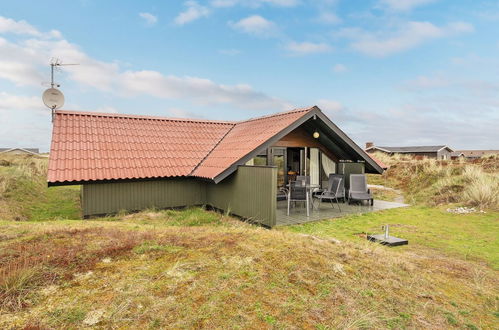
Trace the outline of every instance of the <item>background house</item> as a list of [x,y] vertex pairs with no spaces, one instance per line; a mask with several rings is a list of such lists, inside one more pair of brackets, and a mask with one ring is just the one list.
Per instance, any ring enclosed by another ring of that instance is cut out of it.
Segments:
[[369,153],[379,152],[384,153],[390,155],[398,154],[405,155],[410,155],[419,158],[425,157],[429,158],[433,158],[441,160],[451,159],[451,153],[455,151],[449,147],[444,145],[434,146],[416,146],[396,147],[380,146],[376,146],[371,142],[367,142],[366,145],[365,151]]
[[499,150],[460,150],[456,151],[458,152],[468,159],[473,159],[480,158],[484,156],[492,155],[496,154],[499,155]]
[[133,211],[153,207],[162,208],[198,205],[208,205],[271,227],[276,224],[276,211],[277,193],[294,173],[311,176],[311,183],[320,184],[331,173],[344,174],[346,178],[352,173],[383,173],[382,167],[358,146],[316,106],[273,115],[236,122],[200,120],[83,112],[55,111],[48,174],[48,186],[65,185],[82,185],[81,197],[83,216],[109,214],[124,210]]
[[39,149],[37,148],[0,148],[0,153],[7,154],[11,154],[20,155],[24,154],[29,155],[38,155],[39,153]]

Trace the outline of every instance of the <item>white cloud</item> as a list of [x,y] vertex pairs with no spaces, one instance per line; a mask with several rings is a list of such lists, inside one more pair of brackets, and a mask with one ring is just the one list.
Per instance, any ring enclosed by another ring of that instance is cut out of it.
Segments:
[[333,66],[333,71],[336,73],[340,73],[348,71],[348,69],[345,65],[341,64],[337,64]]
[[185,118],[194,119],[192,118],[202,119],[203,117],[199,115],[200,114],[188,110],[177,108],[169,108],[167,111],[168,115],[173,117],[176,118]]
[[0,110],[4,111],[23,110],[41,110],[46,109],[42,102],[41,95],[37,97],[35,96],[27,96],[15,95],[4,92],[0,92]]
[[338,17],[334,12],[328,11],[321,11],[317,19],[317,21],[325,24],[338,24],[342,22],[341,18]]
[[236,22],[229,22],[229,25],[236,30],[252,35],[263,37],[266,37],[275,35],[277,31],[277,27],[272,21],[268,20],[261,16],[257,15],[253,15],[242,19]]
[[232,7],[238,5],[240,5],[253,8],[257,8],[265,4],[282,7],[293,7],[299,4],[299,0],[212,0],[210,3],[212,7],[223,8]]
[[472,32],[474,29],[471,24],[464,22],[453,22],[443,27],[439,27],[429,22],[423,22],[411,21],[403,24],[398,31],[392,32],[382,31],[372,32],[356,28],[346,28],[339,31],[336,35],[347,38],[352,40],[351,47],[359,51],[368,55],[380,57],[407,50],[418,46],[430,40],[459,34]]
[[23,20],[18,21],[0,16],[0,33],[8,33],[21,34],[35,36],[41,36],[42,34],[34,27]]
[[380,5],[394,11],[409,11],[417,7],[429,4],[434,2],[437,0],[380,0]]
[[218,52],[223,55],[233,56],[237,55],[241,53],[241,51],[237,49],[220,49]]
[[41,32],[37,29],[25,21],[24,20],[16,21],[10,18],[5,18],[7,17],[0,16],[0,34],[12,33],[14,34],[36,36],[34,37],[53,38],[61,38],[62,34],[57,30],[52,30],[48,32],[44,33]]
[[450,22],[445,30],[446,34],[466,33],[469,33],[474,32],[474,27],[472,24],[465,22]]
[[111,106],[104,106],[102,107],[97,108],[94,110],[90,110],[88,111],[92,111],[100,113],[119,113],[119,111],[115,108]]
[[150,26],[155,25],[158,21],[158,20],[157,16],[153,15],[153,14],[145,12],[141,13],[139,13],[139,16],[143,19],[145,20],[146,24]]
[[285,45],[285,47],[291,54],[296,55],[304,55],[329,52],[333,49],[331,46],[325,43],[300,42],[292,41]]
[[5,79],[20,85],[26,85],[39,86],[42,81],[47,79],[48,59],[55,57],[60,58],[66,63],[79,63],[80,65],[63,67],[64,76],[58,75],[60,79],[64,78],[79,84],[83,87],[90,87],[100,91],[124,97],[139,95],[153,96],[158,98],[187,100],[199,104],[225,104],[244,109],[272,109],[281,110],[290,105],[281,100],[256,91],[250,86],[244,84],[228,85],[220,84],[206,78],[194,77],[183,77],[172,75],[165,75],[156,71],[126,71],[116,62],[108,62],[100,61],[89,56],[77,46],[66,40],[47,40],[42,37],[8,41],[0,37],[0,79]]
[[414,79],[409,81],[405,84],[408,90],[416,90],[429,89],[447,87],[451,85],[450,79],[441,75],[429,76],[421,75]]
[[187,1],[183,4],[187,7],[185,11],[181,12],[174,20],[174,23],[178,25],[183,25],[189,23],[203,17],[209,16],[211,10],[207,7],[201,5],[195,1]]
[[322,110],[329,115],[332,115],[332,119],[334,122],[334,115],[344,110],[344,106],[339,102],[334,100],[324,99],[319,99],[316,103],[317,106]]
[[262,93],[257,92],[250,86],[244,84],[234,85],[224,85],[218,84],[208,79],[193,77],[179,77],[171,75],[167,76],[155,71],[127,71],[120,75],[118,79],[121,82],[122,88],[127,94],[132,93],[151,95],[159,98],[174,99],[188,99],[197,104],[231,104],[238,107],[254,109],[284,109],[290,105],[281,100],[270,97]]

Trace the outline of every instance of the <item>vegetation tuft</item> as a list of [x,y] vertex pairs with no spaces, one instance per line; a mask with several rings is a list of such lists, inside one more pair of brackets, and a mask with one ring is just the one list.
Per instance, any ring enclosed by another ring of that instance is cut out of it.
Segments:
[[491,156],[474,160],[462,160],[444,161],[432,159],[415,160],[415,159],[398,155],[389,156],[378,152],[375,156],[391,167],[381,176],[370,176],[370,182],[374,184],[381,184],[404,191],[406,201],[415,204],[422,204],[430,206],[444,205],[453,203],[485,209],[492,209],[499,210],[499,157]]

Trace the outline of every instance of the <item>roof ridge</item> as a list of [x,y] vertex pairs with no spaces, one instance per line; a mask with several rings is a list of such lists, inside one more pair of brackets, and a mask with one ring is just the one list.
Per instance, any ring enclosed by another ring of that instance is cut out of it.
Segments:
[[206,119],[186,118],[164,117],[160,116],[140,115],[129,114],[115,113],[107,113],[87,111],[78,111],[60,110],[56,110],[54,114],[67,115],[78,115],[100,117],[128,118],[133,119],[146,119],[170,121],[196,122],[210,123],[219,124],[228,124],[233,125],[236,123],[232,121],[212,120]]
[[431,147],[447,147],[447,145],[432,145],[414,146],[380,146],[374,145],[376,146],[372,146],[369,148],[373,147],[384,148],[414,148]]
[[144,115],[140,115],[117,113],[109,113],[86,111],[57,110],[56,109],[55,114],[66,115],[78,115],[98,117],[128,118],[133,119],[146,119],[171,121],[194,122],[210,123],[227,124],[233,125],[241,123],[248,122],[282,116],[294,113],[301,112],[307,112],[312,110],[317,106],[312,106],[310,107],[302,108],[298,108],[288,111],[281,112],[263,116],[251,118],[239,121],[231,121],[213,120],[207,119],[185,118],[180,118],[157,116]]
[[237,124],[264,119],[266,119],[281,116],[299,112],[307,112],[312,110],[317,106],[310,106],[312,107],[302,108],[298,108],[288,111],[281,112],[268,115],[261,116],[259,117],[255,117],[235,122]]

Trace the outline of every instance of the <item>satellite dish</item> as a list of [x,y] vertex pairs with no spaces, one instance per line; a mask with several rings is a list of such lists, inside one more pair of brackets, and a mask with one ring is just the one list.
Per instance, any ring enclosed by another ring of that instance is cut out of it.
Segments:
[[55,88],[50,88],[46,90],[45,90],[42,97],[44,104],[49,108],[53,110],[58,109],[64,105],[64,97],[63,93],[59,90]]

